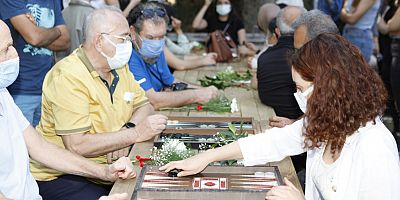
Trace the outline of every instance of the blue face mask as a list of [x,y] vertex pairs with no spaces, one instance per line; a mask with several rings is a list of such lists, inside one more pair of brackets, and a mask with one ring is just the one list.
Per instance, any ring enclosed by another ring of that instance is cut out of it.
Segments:
[[139,52],[143,57],[148,58],[154,58],[159,57],[164,48],[165,40],[164,38],[160,40],[143,40],[138,34],[138,36],[142,41],[142,46],[139,50]]

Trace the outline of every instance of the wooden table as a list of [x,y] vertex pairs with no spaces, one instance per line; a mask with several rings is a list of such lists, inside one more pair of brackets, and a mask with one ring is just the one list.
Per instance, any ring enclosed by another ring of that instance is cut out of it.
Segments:
[[[197,41],[203,43],[205,43],[209,37],[209,34],[204,32],[200,33],[201,32],[186,32],[185,34],[189,40],[190,41]],[[246,33],[246,35],[247,41],[253,43],[257,45],[264,45],[265,43],[265,35],[262,33]],[[177,40],[177,34],[172,32],[167,34],[168,38],[172,39],[171,40],[176,42]]]
[[[253,117],[256,123],[258,130],[265,131],[268,127],[268,117],[275,115],[273,109],[265,105],[263,105],[259,99],[257,91],[251,89],[239,88],[228,88],[221,92],[228,98],[231,99],[236,97],[238,101],[240,111],[235,113],[225,113],[201,112],[193,110],[185,112],[169,111],[165,111],[159,112],[168,116],[189,116],[194,117],[199,116],[204,117],[208,116],[217,117]],[[177,78],[192,83],[198,83],[198,79],[203,77],[205,75],[214,75],[217,71],[225,70],[228,66],[232,66],[233,69],[239,71],[247,71],[243,62],[233,63],[228,64],[224,63],[215,66],[199,68],[194,70],[186,71],[176,71],[173,75]],[[287,177],[290,181],[294,183],[297,188],[301,189],[299,181],[290,157],[288,157],[281,161],[267,164],[278,166],[282,176]],[[136,183],[136,179],[132,179],[130,180],[117,180],[109,194],[127,192],[130,198],[133,193],[134,187]],[[153,140],[135,144],[135,145],[130,153],[130,158],[134,158],[137,155],[146,156],[146,157],[150,155],[150,151],[153,147]],[[139,166],[135,166],[136,173],[139,174],[141,169]]]

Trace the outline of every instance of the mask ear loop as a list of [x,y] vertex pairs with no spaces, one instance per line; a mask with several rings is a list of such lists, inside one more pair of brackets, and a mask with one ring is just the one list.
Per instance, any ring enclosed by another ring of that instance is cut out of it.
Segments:
[[[139,51],[140,47],[139,49],[139,45],[138,45],[136,40],[133,42],[131,43],[133,43],[136,50]],[[138,37],[135,37],[140,39],[142,44],[143,44],[143,40],[139,34],[135,32],[135,35]]]
[[307,98],[308,98],[308,97],[313,90],[314,89],[314,85],[312,83],[311,86],[310,86],[303,92],[302,93],[303,96]]

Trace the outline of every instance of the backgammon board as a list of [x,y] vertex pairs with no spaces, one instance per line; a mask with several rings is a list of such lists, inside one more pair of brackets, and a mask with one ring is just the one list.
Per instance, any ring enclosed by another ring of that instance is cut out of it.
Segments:
[[166,134],[174,134],[179,133],[188,134],[193,133],[200,134],[198,133],[212,135],[222,130],[228,129],[228,125],[233,124],[238,130],[242,122],[243,126],[243,130],[245,130],[252,134],[256,133],[257,129],[257,125],[255,125],[253,118],[245,117],[168,117],[168,122],[166,128],[164,132]]
[[282,184],[282,178],[277,167],[273,166],[248,167],[232,166],[208,166],[202,173],[186,177],[170,177],[167,173],[158,171],[159,166],[144,166],[137,180],[134,193],[131,199],[152,199],[156,200],[177,199],[208,199],[206,200],[215,199],[264,199],[267,192],[273,187]]
[[207,145],[212,144],[218,142],[214,136],[214,135],[223,130],[227,130],[229,125],[229,124],[233,124],[239,131],[241,125],[244,131],[248,134],[254,134],[258,132],[258,128],[253,119],[254,118],[228,117],[169,117],[168,123],[166,128],[160,135],[155,137],[154,144],[156,147],[160,147],[166,139],[178,139],[188,145],[194,149],[199,149],[199,145],[203,144]]

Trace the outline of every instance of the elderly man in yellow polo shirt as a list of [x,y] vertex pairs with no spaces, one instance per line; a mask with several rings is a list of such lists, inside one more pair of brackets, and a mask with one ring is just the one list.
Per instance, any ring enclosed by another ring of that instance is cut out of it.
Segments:
[[[134,78],[127,65],[132,51],[129,27],[125,18],[119,11],[110,9],[99,9],[90,14],[86,20],[85,35],[85,42],[70,55],[57,63],[46,75],[43,86],[42,116],[39,124],[36,128],[48,141],[77,154],[90,158],[100,163],[107,163],[107,154],[113,154],[115,158],[127,155],[129,146],[135,143],[150,139],[165,129],[167,117],[160,115],[152,115],[154,111],[143,91]],[[38,183],[40,192],[44,199],[68,199],[68,196],[81,192],[80,188],[89,186],[93,183],[72,175],[67,175],[44,166],[32,160],[31,165],[31,171]],[[92,191],[86,193],[98,193],[97,188]],[[86,199],[86,194],[82,194],[82,199]],[[53,152],[43,152],[51,154]]]

